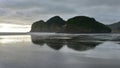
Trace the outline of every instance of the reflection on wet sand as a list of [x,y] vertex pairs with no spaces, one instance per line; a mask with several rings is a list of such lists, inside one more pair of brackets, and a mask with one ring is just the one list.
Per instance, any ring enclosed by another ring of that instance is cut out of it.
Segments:
[[18,35],[20,36],[16,35],[10,35],[12,36],[6,35],[0,35],[0,44],[11,44],[19,42],[30,42],[31,40],[30,41],[30,36],[28,35]]
[[[0,36],[0,68],[120,68],[120,44],[118,44],[120,40],[119,41],[120,35],[116,37],[116,35],[112,37],[112,35],[105,36],[98,35],[100,36],[92,35],[78,35],[80,36],[72,35],[60,35],[62,36],[54,35],[50,36],[49,34],[39,36],[39,34],[37,35],[33,35],[30,37],[29,35],[15,36],[16,35],[10,36]],[[116,40],[118,41],[113,41]],[[32,39],[32,43],[31,41]]]
[[[45,44],[47,44],[47,46],[49,46],[51,48],[56,50],[60,50],[63,46],[66,46],[71,49],[78,51],[83,51],[95,48],[97,45],[101,43],[102,42],[91,41],[87,39],[90,37],[85,37],[83,38],[79,36],[80,37],[72,37],[69,39],[67,38],[66,40],[65,38],[63,39],[55,38],[57,39],[53,38],[55,39],[49,38],[44,38],[44,39],[40,37],[42,36],[31,35],[32,42],[35,44],[42,46]],[[86,41],[87,40],[89,41]]]

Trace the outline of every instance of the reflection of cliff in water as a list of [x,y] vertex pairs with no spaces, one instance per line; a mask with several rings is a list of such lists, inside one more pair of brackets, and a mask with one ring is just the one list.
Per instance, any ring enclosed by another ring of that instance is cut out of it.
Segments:
[[90,41],[85,41],[89,39],[86,38],[86,40],[84,37],[83,41],[81,38],[71,37],[71,39],[60,39],[58,38],[54,39],[48,38],[44,38],[40,36],[38,36],[32,35],[31,38],[33,43],[38,45],[43,46],[44,44],[48,44],[46,45],[53,49],[58,50],[59,50],[64,46],[66,46],[71,49],[79,51],[83,51],[95,48],[99,43],[100,45],[100,42]]

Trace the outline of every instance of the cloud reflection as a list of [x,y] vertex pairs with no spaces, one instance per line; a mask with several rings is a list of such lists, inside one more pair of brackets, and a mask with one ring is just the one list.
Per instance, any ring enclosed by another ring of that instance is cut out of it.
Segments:
[[9,36],[0,36],[0,44],[10,44],[20,42],[24,42],[31,41],[30,38],[31,37],[27,35],[21,36],[15,35],[17,36],[13,35],[15,36],[11,36],[7,35]]

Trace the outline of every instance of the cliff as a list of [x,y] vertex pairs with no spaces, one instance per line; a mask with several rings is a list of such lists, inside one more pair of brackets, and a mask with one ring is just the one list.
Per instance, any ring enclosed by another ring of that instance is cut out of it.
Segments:
[[111,29],[107,26],[97,21],[93,18],[88,17],[84,16],[78,16],[71,18],[66,21],[62,19],[62,18],[58,16],[55,16],[49,19],[49,20],[45,22],[41,20],[36,22],[32,24],[31,32],[54,32],[69,33],[107,33],[111,32]]
[[66,21],[65,21],[61,18],[58,16],[56,16],[49,19],[49,20],[45,22],[42,20],[36,22],[32,24],[31,32],[63,32],[64,31],[64,27],[63,27],[66,23]]
[[68,32],[73,32],[82,33],[80,32],[87,33],[107,33],[111,32],[111,29],[107,26],[97,21],[93,18],[88,17],[84,16],[77,16],[73,18],[72,18],[67,21],[67,27],[66,28]]

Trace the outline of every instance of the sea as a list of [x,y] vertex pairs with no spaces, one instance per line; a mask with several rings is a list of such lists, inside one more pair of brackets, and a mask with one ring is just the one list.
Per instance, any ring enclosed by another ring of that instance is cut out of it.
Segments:
[[105,33],[97,34],[76,34],[58,33],[34,33],[36,32],[32,33],[9,33],[3,34],[5,33],[0,34],[0,68],[120,68],[120,34],[113,33],[109,34],[103,34]]

